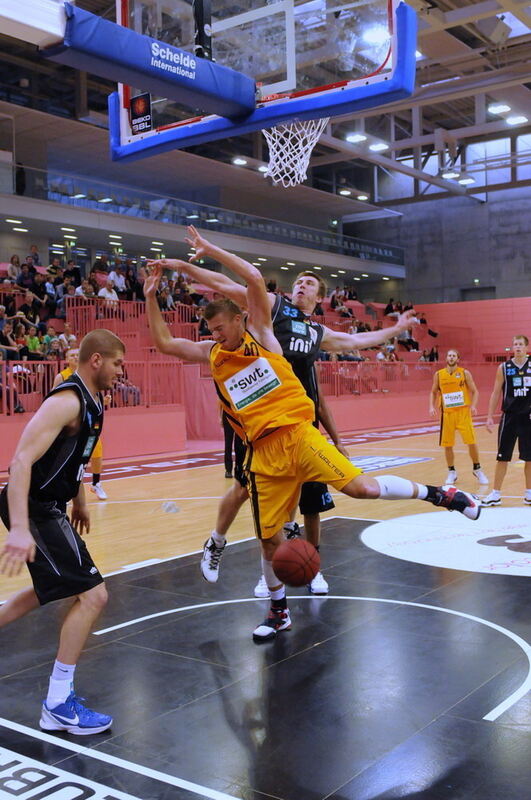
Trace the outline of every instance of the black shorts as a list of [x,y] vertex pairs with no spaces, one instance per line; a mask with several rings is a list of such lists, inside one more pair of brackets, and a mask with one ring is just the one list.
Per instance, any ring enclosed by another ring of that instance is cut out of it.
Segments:
[[321,513],[336,508],[326,484],[319,482],[305,482],[301,488],[301,494],[299,502],[299,510],[302,515],[307,515]]
[[518,439],[519,451],[519,458],[524,461],[531,461],[531,421],[530,414],[528,412],[519,414],[503,413],[500,422],[498,432],[498,446],[497,461],[507,462],[511,461],[515,444]]
[[[96,567],[82,539],[72,527],[63,507],[57,502],[38,502],[30,498],[29,503],[30,529],[36,543],[35,561],[27,565],[31,575],[35,592],[41,604],[81,594],[93,588],[103,582],[103,578]],[[9,521],[6,486],[0,494],[0,517],[9,530]]]

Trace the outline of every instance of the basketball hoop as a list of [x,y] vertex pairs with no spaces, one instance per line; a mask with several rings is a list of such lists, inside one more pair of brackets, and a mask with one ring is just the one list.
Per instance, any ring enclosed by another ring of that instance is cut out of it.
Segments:
[[270,129],[264,129],[262,132],[267,142],[269,150],[269,162],[267,171],[263,175],[271,177],[274,184],[281,183],[285,188],[298,185],[306,180],[308,166],[312,151],[329,121],[329,117],[319,119],[282,123]]

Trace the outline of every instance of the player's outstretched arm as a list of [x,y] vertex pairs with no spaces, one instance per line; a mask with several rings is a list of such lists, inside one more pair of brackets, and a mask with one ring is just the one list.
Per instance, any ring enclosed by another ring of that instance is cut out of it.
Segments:
[[186,241],[197,249],[195,259],[209,257],[218,261],[244,280],[246,284],[246,289],[248,316],[248,327],[253,328],[263,337],[266,331],[272,332],[271,309],[273,300],[268,294],[262,274],[258,269],[245,260],[214,245],[199,234],[194,226],[188,226],[189,237]]
[[[202,283],[212,290],[229,298],[242,308],[246,308],[246,287],[237,283],[226,275],[200,267],[195,264],[177,259],[159,259],[157,260],[148,261],[147,267],[159,265],[163,268],[170,269],[183,272],[196,281]],[[185,240],[190,243],[189,239]]]
[[10,465],[10,475],[7,495],[10,520],[10,528],[5,545],[0,555],[0,571],[8,575],[18,574],[26,561],[33,561],[35,554],[35,542],[30,532],[28,513],[28,499],[32,466],[49,448],[55,439],[64,428],[77,420],[80,412],[80,400],[74,391],[65,391],[46,400],[26,427],[23,432]]
[[158,264],[145,281],[143,290],[146,300],[146,309],[151,335],[155,345],[159,351],[188,361],[203,362],[208,363],[210,350],[214,342],[212,341],[195,342],[182,338],[174,338],[162,316],[156,297],[157,290],[162,274],[162,267]]
[[322,341],[322,349],[331,352],[345,352],[355,349],[365,349],[377,346],[382,344],[389,339],[393,338],[403,331],[409,329],[413,323],[415,317],[415,313],[412,309],[401,314],[396,324],[391,327],[379,330],[361,333],[350,334],[334,331],[324,326],[324,335]]

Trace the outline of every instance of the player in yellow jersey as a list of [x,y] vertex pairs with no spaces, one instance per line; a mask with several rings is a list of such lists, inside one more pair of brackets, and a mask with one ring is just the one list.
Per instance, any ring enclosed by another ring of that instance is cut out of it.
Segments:
[[[100,437],[94,449],[91,457],[90,466],[92,474],[92,483],[89,489],[101,500],[107,500],[107,495],[101,484],[101,477],[103,457],[103,448],[102,437]],[[77,370],[79,351],[77,348],[72,348],[66,352],[67,367],[60,371],[54,380],[53,387],[54,388],[67,379]],[[110,404],[110,395],[105,395],[104,400],[105,408]]]
[[439,445],[444,448],[448,470],[446,484],[454,484],[457,480],[457,472],[455,468],[454,447],[456,430],[460,433],[463,443],[467,445],[472,462],[474,475],[482,486],[490,482],[481,468],[472,417],[476,413],[479,393],[470,372],[459,366],[459,352],[454,348],[447,351],[446,367],[437,371],[434,375],[430,396],[429,412],[434,417],[440,408],[441,416]]
[[[241,430],[248,444],[247,468],[256,533],[261,545],[263,573],[270,591],[271,607],[268,618],[253,631],[253,639],[258,642],[270,640],[280,631],[292,627],[283,586],[272,569],[272,558],[283,537],[283,526],[298,498],[301,484],[307,481],[321,481],[354,498],[375,499],[422,499],[450,510],[458,510],[470,519],[477,519],[481,509],[475,498],[468,493],[420,484],[396,476],[366,477],[313,426],[314,407],[293,371],[273,333],[270,306],[264,281],[260,271],[244,260],[207,242],[208,255],[230,269],[246,283],[248,313],[246,320],[238,306],[228,299],[211,302],[204,311],[214,341],[194,342],[172,336],[157,305],[156,292],[162,273],[161,265],[155,266],[144,287],[150,332],[157,347],[161,352],[191,361],[209,363],[221,403],[237,429]],[[345,345],[339,336],[336,349],[340,352]]]

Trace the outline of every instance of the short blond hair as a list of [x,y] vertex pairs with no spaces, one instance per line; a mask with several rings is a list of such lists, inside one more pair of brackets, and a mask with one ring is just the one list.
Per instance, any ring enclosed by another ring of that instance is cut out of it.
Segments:
[[97,353],[105,357],[111,357],[118,353],[125,353],[125,345],[117,335],[106,329],[97,329],[88,333],[82,340],[79,347],[79,364],[87,363],[93,354]]

